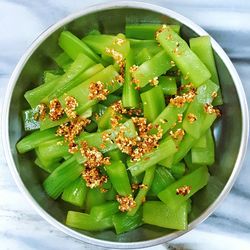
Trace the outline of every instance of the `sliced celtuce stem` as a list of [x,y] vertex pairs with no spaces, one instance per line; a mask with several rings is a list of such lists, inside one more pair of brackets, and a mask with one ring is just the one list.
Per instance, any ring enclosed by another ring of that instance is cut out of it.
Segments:
[[199,86],[211,77],[210,73],[206,67],[193,51],[189,48],[188,44],[176,33],[169,27],[164,28],[156,37],[156,39],[161,45],[164,49],[169,57],[174,61],[177,66],[181,71],[185,78],[189,79],[195,87]]
[[64,108],[66,107],[65,100],[66,96],[72,96],[76,99],[78,103],[78,107],[76,108],[76,112],[81,113],[85,111],[89,108],[98,103],[100,100],[96,98],[95,99],[91,99],[89,98],[89,94],[90,92],[89,87],[91,83],[99,81],[104,84],[104,89],[107,89],[110,94],[121,87],[121,83],[117,81],[116,77],[118,77],[118,74],[112,65],[111,65],[96,74],[82,83],[70,90],[58,99]]
[[112,218],[113,224],[115,228],[116,234],[119,234],[127,232],[132,230],[142,225],[143,224],[142,219],[142,213],[141,208],[135,215],[131,216],[130,216],[125,213],[119,213],[115,214]]
[[135,200],[136,206],[129,211],[128,212],[127,214],[130,216],[134,216],[135,214],[138,210],[142,204],[142,203],[146,201],[146,196],[151,187],[152,182],[153,182],[155,171],[156,166],[153,166],[149,168],[145,171],[145,173],[142,184],[143,185],[137,194]]
[[143,88],[145,86],[151,81],[157,80],[158,77],[163,74],[172,67],[171,60],[164,50],[161,51],[155,55],[149,60],[140,65],[132,74],[133,80],[139,88]]
[[170,208],[168,205],[160,201],[149,201],[143,205],[143,221],[144,223],[170,229],[183,230],[187,229],[188,221],[188,211],[187,202],[185,202],[175,209]]
[[150,167],[156,164],[160,161],[174,154],[177,150],[175,142],[170,138],[167,138],[165,141],[160,144],[158,148],[149,153],[144,154],[139,161],[131,162],[130,161],[126,164],[128,164],[128,168],[132,175],[132,176],[137,175],[138,175],[143,172]]
[[112,217],[107,217],[104,219],[100,221],[98,221],[92,216],[88,214],[79,212],[72,211],[68,211],[67,217],[66,220],[66,225],[75,228],[88,231],[100,231],[114,227],[113,226]]
[[100,221],[105,218],[113,215],[119,212],[119,203],[115,201],[109,201],[111,202],[106,202],[103,204],[96,206],[92,207],[91,212],[90,210],[90,215],[98,221]]
[[56,138],[55,132],[56,130],[52,128],[52,129],[47,130],[43,131],[36,131],[26,136],[19,141],[16,146],[19,153],[25,153],[32,150],[37,147],[41,144],[47,141],[52,140]]
[[164,95],[176,95],[177,93],[177,88],[176,79],[175,77],[165,76],[160,76],[159,79],[159,86],[162,88]]
[[[211,74],[211,80],[219,86],[219,79],[217,70],[216,66],[212,47],[211,43],[210,38],[209,36],[200,36],[202,37],[191,38],[189,42],[191,50],[196,54],[205,65],[207,67]],[[223,104],[222,95],[220,90],[219,88],[217,97],[213,100],[213,105],[219,105]]]
[[49,99],[57,98],[61,96],[65,93],[66,93],[70,90],[75,87],[79,84],[83,82],[89,78],[93,76],[104,69],[104,66],[101,64],[95,64],[84,71],[75,79],[71,81],[67,84],[61,87],[56,89],[55,91],[50,94]]
[[42,102],[48,103],[48,97],[54,90],[67,84],[74,79],[81,73],[88,68],[95,64],[92,60],[85,55],[83,54],[79,54],[79,55],[69,68],[63,75],[49,83],[44,84],[26,92],[24,96],[32,108],[36,108],[35,107]]
[[64,189],[63,193],[61,198],[65,201],[79,207],[83,207],[86,198],[87,190],[86,183],[84,179],[81,176],[77,178],[77,179]]
[[[157,30],[161,28],[163,24],[127,24],[125,27],[125,32],[126,36],[130,38],[146,40],[155,39],[155,34]],[[180,25],[169,25],[169,28],[170,26],[172,30],[178,34],[180,33]]]
[[[161,200],[172,209],[175,209],[179,207],[182,203],[186,201],[194,194],[202,188],[207,184],[209,178],[209,174],[207,168],[205,167],[201,167],[187,175],[186,175],[170,185],[165,189],[158,194],[159,199]],[[187,189],[187,191],[186,191],[182,189]]]
[[60,34],[59,41],[59,45],[67,54],[70,57],[74,60],[76,59],[78,55],[82,53],[85,54],[94,61],[94,62],[99,63],[101,62],[101,58],[96,54],[81,40],[77,37],[72,34],[72,33],[68,31],[64,31]]
[[122,101],[123,107],[128,108],[137,108],[139,105],[139,101],[140,101],[139,97],[139,93],[137,89],[136,91],[136,85],[133,83],[131,74],[130,70],[130,66],[131,68],[133,64],[133,55],[131,49],[126,59],[125,74],[125,81],[123,87],[122,97]]
[[45,180],[43,184],[43,186],[46,192],[51,198],[56,199],[58,198],[65,188],[78,178],[83,170],[83,166],[79,164],[75,161],[74,157],[71,157],[54,170]]
[[140,95],[142,100],[144,117],[146,117],[148,122],[153,122],[164,109],[165,107],[165,100],[163,92],[161,88],[162,87],[156,86],[149,90],[145,92],[144,92]]
[[106,166],[106,170],[112,184],[115,189],[119,195],[124,196],[126,196],[132,194],[132,190],[130,184],[127,171],[125,165],[121,162],[123,161],[112,161],[110,165]]

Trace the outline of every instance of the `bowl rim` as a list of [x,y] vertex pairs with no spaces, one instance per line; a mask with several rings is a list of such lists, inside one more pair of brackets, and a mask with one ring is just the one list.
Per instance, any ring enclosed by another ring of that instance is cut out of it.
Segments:
[[197,218],[193,222],[189,224],[188,229],[183,231],[175,231],[170,234],[149,240],[134,242],[115,242],[97,239],[80,233],[59,222],[46,212],[36,201],[26,188],[20,177],[14,162],[11,151],[9,137],[9,119],[5,119],[9,116],[9,110],[13,91],[17,81],[24,66],[30,57],[43,41],[60,27],[82,16],[104,10],[107,10],[123,8],[132,8],[150,10],[170,17],[187,26],[199,35],[209,35],[206,31],[189,19],[178,13],[167,8],[154,4],[136,1],[114,1],[110,2],[92,5],[84,9],[69,15],[54,24],[48,28],[38,36],[20,59],[12,74],[7,87],[2,113],[2,139],[5,157],[14,179],[18,187],[37,212],[42,217],[48,222],[64,233],[82,241],[91,244],[104,247],[119,248],[141,248],[148,247],[164,243],[174,239],[184,234],[192,229],[205,220],[218,206],[224,199],[231,189],[239,173],[242,166],[247,147],[249,131],[249,118],[247,102],[242,83],[236,70],[229,58],[217,42],[210,36],[213,48],[226,66],[230,73],[236,89],[239,100],[242,113],[242,129],[241,142],[233,170],[223,190],[214,202]]

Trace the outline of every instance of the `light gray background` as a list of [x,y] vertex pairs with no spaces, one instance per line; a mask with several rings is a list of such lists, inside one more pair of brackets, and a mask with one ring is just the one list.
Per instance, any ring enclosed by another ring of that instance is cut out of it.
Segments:
[[[108,2],[104,0],[95,1],[85,0],[0,0],[0,108],[1,108],[9,78],[20,57],[35,38],[48,27],[62,18],[73,12],[95,3]],[[212,0],[208,1],[194,0],[173,0],[171,1],[149,1],[147,2],[158,4],[176,11],[191,19],[202,27],[212,35],[226,51],[233,62],[242,80],[248,99],[250,95],[250,24],[250,1],[236,0]],[[0,250],[8,249],[21,250],[35,249],[39,250],[64,249],[97,249],[65,235],[50,225],[37,214],[17,188],[13,180],[3,155],[2,144],[0,150]],[[249,167],[250,157],[247,155],[243,168],[230,194],[212,216],[194,230],[167,245],[158,246],[150,249],[226,249],[250,249],[250,191],[249,187],[250,171]]]

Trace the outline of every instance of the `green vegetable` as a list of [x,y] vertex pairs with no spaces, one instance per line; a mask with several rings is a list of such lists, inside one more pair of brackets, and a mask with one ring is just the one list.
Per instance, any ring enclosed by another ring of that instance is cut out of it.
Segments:
[[135,199],[136,205],[135,207],[130,210],[127,214],[130,216],[134,216],[136,212],[137,212],[141,205],[145,200],[147,193],[150,188],[154,178],[155,166],[153,166],[149,168],[145,171],[145,176],[144,176],[142,184],[144,185],[139,191]]
[[111,164],[111,165],[106,166],[106,170],[109,177],[113,186],[119,195],[124,196],[132,194],[132,192],[128,176],[125,165],[121,162],[123,161],[113,161]]
[[[200,36],[202,37],[191,38],[189,42],[191,50],[195,53],[204,64],[210,72],[211,74],[211,80],[218,85],[219,85],[219,79],[216,66],[212,47],[211,43],[210,38],[209,36]],[[223,104],[222,96],[221,93],[220,88],[218,91],[218,95],[215,99],[213,103],[215,105],[219,105]]]
[[68,211],[67,217],[66,220],[66,225],[83,230],[90,231],[100,231],[111,228],[113,227],[112,218],[110,217],[108,217],[100,221],[97,221],[95,218],[88,214],[79,212],[72,211]]
[[189,47],[187,43],[176,33],[169,27],[167,27],[155,38],[161,45],[164,49],[170,58],[174,61],[177,66],[181,71],[185,78],[187,78],[192,82],[195,87],[199,86],[211,77],[211,74],[203,63]]
[[137,85],[141,88],[145,86],[151,81],[157,80],[157,77],[167,72],[172,66],[170,61],[171,61],[167,54],[166,55],[165,51],[161,51],[158,53],[149,60],[145,62],[138,67],[138,69],[133,72],[132,71],[132,76]]
[[88,214],[90,212],[93,207],[98,206],[105,203],[106,195],[106,193],[100,191],[100,189],[96,188],[92,188],[94,189],[88,189],[88,190],[85,203],[85,210]]
[[188,221],[187,214],[188,216],[187,206],[187,202],[183,202],[178,208],[174,209],[171,208],[167,205],[160,201],[147,201],[143,206],[143,222],[147,224],[155,225],[161,227],[180,230],[184,230],[187,229]]
[[119,234],[127,232],[132,230],[142,225],[142,212],[140,209],[135,215],[131,216],[130,216],[125,213],[119,213],[115,214],[112,218],[113,224],[117,235],[118,234]]
[[173,95],[177,94],[177,90],[176,79],[174,77],[164,76],[160,76],[159,79],[159,86],[162,88],[164,95]]
[[[125,27],[125,33],[127,37],[132,38],[139,39],[143,39],[147,40],[148,39],[154,39],[156,31],[162,27],[162,24],[127,24]],[[179,34],[180,32],[180,25],[169,25],[173,31]]]
[[75,160],[74,157],[71,157],[54,170],[45,180],[43,184],[43,186],[46,192],[51,198],[56,199],[58,198],[65,188],[78,178],[83,170],[83,166],[79,165]]
[[34,108],[39,104],[42,102],[48,102],[48,97],[54,90],[67,84],[78,76],[78,75],[91,66],[94,65],[94,62],[84,54],[79,54],[79,55],[69,68],[65,73],[65,74],[60,77],[55,79],[48,83],[39,86],[33,89],[26,92],[24,96],[32,108]]
[[137,89],[136,91],[136,85],[137,84],[133,83],[132,78],[130,71],[130,67],[134,66],[133,65],[133,55],[131,49],[126,59],[125,76],[125,81],[123,87],[122,97],[122,101],[123,107],[128,108],[137,108],[139,105],[139,101],[140,101],[139,97],[139,93]]
[[172,139],[170,138],[169,138],[160,144],[158,148],[149,153],[144,154],[139,161],[133,162],[129,162],[127,163],[129,171],[130,171],[133,176],[139,174],[143,172],[150,167],[156,164],[162,160],[170,156],[176,152],[177,150],[176,145]]
[[141,97],[143,105],[143,109],[144,117],[146,117],[148,122],[153,122],[164,109],[165,107],[165,100],[164,95],[162,89],[158,86],[156,86],[151,89],[141,94]]
[[72,204],[79,207],[83,207],[86,198],[87,190],[86,183],[84,179],[82,177],[78,177],[78,179],[77,179],[64,189],[62,196],[62,198],[63,200]]
[[[118,74],[112,65],[111,65],[96,74],[82,83],[70,90],[61,97],[59,99],[60,102],[65,109],[66,106],[65,101],[65,97],[68,96],[74,96],[78,103],[78,107],[76,108],[76,112],[81,113],[85,111],[89,108],[98,103],[100,101],[97,99],[92,99],[94,100],[89,99],[89,87],[91,83],[99,81],[103,83],[105,89],[106,87],[110,94],[111,93],[121,87],[121,83],[119,83],[115,78],[119,75]],[[114,82],[111,84],[112,80]]]
[[96,221],[100,221],[105,218],[109,217],[119,212],[119,203],[115,201],[111,201],[100,205],[92,207],[90,214]]
[[165,167],[161,166],[157,166],[155,170],[155,173],[153,181],[151,186],[150,193],[150,194],[154,195],[158,195],[157,194],[168,186],[175,181],[174,177],[172,175]]
[[59,41],[59,46],[66,52],[68,56],[74,60],[78,57],[78,55],[82,53],[86,55],[95,62],[98,63],[102,62],[101,61],[101,58],[96,54],[82,41],[77,37],[72,34],[72,33],[68,31],[64,31],[60,34]]
[[[192,163],[197,164],[207,165],[211,165],[213,164],[215,160],[214,143],[213,136],[210,128],[208,130],[205,135],[206,141],[206,147],[202,148],[200,148],[194,145],[191,150],[192,162]],[[196,144],[197,146],[197,143]]]
[[37,147],[41,144],[47,141],[52,140],[56,138],[55,133],[55,129],[48,129],[50,130],[40,131],[36,131],[26,136],[18,142],[16,146],[19,153],[25,153]]
[[[208,181],[209,175],[208,171],[206,167],[201,167],[189,174],[181,178],[175,182],[170,185],[165,189],[158,194],[159,199],[169,206],[169,208],[174,209],[178,208],[179,206],[187,200],[194,194],[201,189],[206,185]],[[180,189],[184,188],[186,187],[190,190],[185,194],[179,194],[176,192]]]

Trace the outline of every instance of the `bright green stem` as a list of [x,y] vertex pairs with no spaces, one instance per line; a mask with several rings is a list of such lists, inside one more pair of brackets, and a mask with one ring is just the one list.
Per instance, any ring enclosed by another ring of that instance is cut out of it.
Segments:
[[83,230],[90,231],[102,231],[113,227],[112,217],[108,217],[100,221],[97,221],[95,218],[88,214],[79,212],[72,211],[68,211],[67,217],[66,220],[66,225],[71,227]]
[[48,96],[55,90],[67,84],[74,79],[81,73],[88,68],[94,64],[94,62],[84,54],[80,54],[65,73],[65,74],[49,83],[43,84],[33,89],[26,92],[24,96],[33,109],[34,108],[39,104],[42,102],[48,102]]
[[173,155],[169,157],[165,159],[164,159],[158,163],[158,164],[167,168],[171,168],[171,167],[173,163],[174,155]]
[[69,156],[71,155],[68,151],[68,144],[64,142],[64,140],[65,139],[57,137],[59,138],[42,143],[36,148],[37,154],[38,152],[41,158],[49,161],[60,158],[65,156]]
[[60,167],[60,163],[57,161],[44,161],[41,159],[37,157],[34,162],[36,165],[48,173],[52,173],[59,165]]
[[[186,134],[181,142],[179,146],[178,152],[174,155],[174,159],[173,163],[175,164],[182,160],[188,152],[197,141],[191,135],[187,134]],[[211,127],[217,116],[215,115],[217,114],[206,114],[205,118],[204,118],[202,126],[201,135],[205,134],[206,131]]]
[[162,166],[157,166],[155,170],[155,173],[153,181],[151,186],[150,193],[150,194],[157,195],[157,194],[168,186],[175,181],[174,177],[171,174],[168,170],[168,169]]
[[[183,129],[194,138],[196,139],[200,138],[202,132],[202,128],[204,121],[205,118],[207,114],[204,109],[204,105],[206,104],[210,104],[213,100],[212,96],[214,92],[217,92],[218,88],[218,86],[214,83],[212,81],[208,80],[202,85],[197,89],[197,95],[193,101],[189,106],[187,110],[186,114],[183,120]],[[195,115],[195,120],[191,123],[189,119],[190,115]]]
[[208,130],[205,134],[207,144],[205,148],[202,148],[192,147],[191,151],[192,159],[192,163],[195,164],[200,164],[209,165],[209,166],[213,164],[215,160],[215,150],[214,141],[211,129],[208,129]]
[[[161,28],[163,24],[127,24],[125,27],[125,33],[128,38],[140,39],[145,40],[151,39],[155,39],[155,34],[157,30]],[[173,31],[179,34],[180,32],[180,25],[169,25]]]
[[115,189],[119,195],[124,196],[132,194],[132,192],[126,167],[122,162],[123,161],[113,161],[112,160],[111,165],[106,166],[106,170],[112,184]]
[[90,212],[93,207],[100,205],[105,203],[106,199],[106,193],[101,192],[100,189],[96,188],[93,188],[88,190],[85,205],[85,210],[88,214]]
[[170,58],[174,61],[177,66],[181,71],[185,78],[188,78],[192,82],[195,87],[197,87],[207,80],[212,76],[206,67],[193,51],[189,48],[188,44],[176,33],[169,27],[167,27],[155,38],[161,45],[164,49]]
[[111,159],[112,162],[113,160],[116,161],[121,160],[122,162],[126,162],[127,156],[126,154],[121,152],[119,149],[117,149],[107,152],[107,154]]
[[147,224],[153,225],[165,228],[180,230],[185,230],[187,229],[188,221],[188,215],[187,202],[184,202],[179,206],[175,209],[170,208],[169,206],[160,201],[147,201],[143,206],[143,222]]
[[65,97],[68,96],[74,96],[78,103],[78,108],[77,106],[76,112],[81,113],[99,102],[99,100],[97,99],[90,100],[89,97],[89,87],[91,83],[99,81],[103,83],[104,84],[104,88],[108,90],[110,94],[121,87],[121,83],[119,83],[115,78],[119,75],[118,74],[112,65],[111,65],[96,74],[82,83],[72,89],[59,98],[59,100],[63,107],[65,108],[66,104],[65,103]]
[[183,162],[178,162],[180,163],[174,164],[172,165],[170,171],[172,175],[173,175],[175,179],[179,179],[184,175],[186,170],[185,165]]
[[55,129],[48,129],[50,130],[40,131],[36,131],[26,136],[19,141],[16,146],[19,153],[25,153],[37,147],[41,144],[50,140],[52,140],[56,138],[55,133]]
[[189,173],[201,167],[205,167],[207,165],[203,165],[197,164],[192,163],[192,158],[191,151],[189,151],[184,158],[185,163],[187,167],[187,172]]
[[45,180],[43,184],[43,186],[46,192],[51,198],[56,199],[58,198],[65,188],[71,184],[72,182],[78,178],[83,170],[83,166],[79,165],[75,160],[74,157],[70,158],[64,162],[51,173]]
[[175,142],[170,138],[168,138],[168,139],[161,143],[158,148],[149,153],[144,154],[139,161],[132,162],[128,161],[128,168],[131,172],[132,176],[137,175],[143,172],[150,167],[156,164],[160,161],[174,154],[177,150]]
[[116,234],[121,234],[132,230],[142,225],[142,213],[141,208],[135,215],[131,216],[130,216],[125,213],[119,213],[115,214],[112,218],[113,224],[115,228]]
[[160,76],[159,79],[159,86],[162,88],[164,95],[176,95],[177,93],[177,88],[176,79],[175,77],[165,76]]
[[193,146],[192,148],[200,148],[198,149],[202,148],[203,149],[207,147],[207,139],[205,134],[202,136],[201,136]]
[[100,54],[104,54],[106,48],[108,48],[111,44],[112,46],[113,39],[114,41],[115,36],[103,34],[91,34],[86,36],[81,40],[83,41],[91,48],[97,53]]
[[158,77],[163,74],[172,67],[169,56],[162,50],[154,56],[149,60],[140,65],[137,70],[132,73],[132,76],[137,83],[136,84],[141,88],[148,84],[153,79]]
[[117,192],[115,190],[113,186],[105,193],[105,197],[107,201],[115,201],[116,199]]
[[157,44],[156,40],[143,40],[133,39],[129,39],[131,47],[133,50],[135,55],[136,55],[146,48],[147,48],[150,53],[151,57],[155,55],[161,51],[162,51],[162,48],[158,46],[158,42]]
[[100,104],[105,105],[107,107],[111,106],[113,104],[121,99],[121,97],[113,94],[110,94],[108,95],[106,100],[100,102]]
[[87,190],[86,183],[84,179],[81,176],[64,189],[63,193],[61,198],[65,201],[70,203],[74,205],[79,207],[83,207],[86,198]]
[[64,52],[62,52],[62,53],[58,55],[58,56],[54,58],[54,60],[57,64],[60,67],[64,69],[66,67],[71,63],[74,61]]
[[142,93],[141,96],[142,101],[143,105],[143,109],[144,117],[146,117],[148,122],[153,122],[164,109],[165,107],[165,100],[163,92],[161,88],[162,87],[156,86],[147,91]]
[[[209,178],[209,174],[207,169],[206,167],[202,167],[198,169],[183,177],[169,186],[158,194],[159,199],[161,200],[166,204],[172,209],[175,209],[179,207],[182,203],[186,201],[193,195],[207,184]],[[177,194],[177,190],[186,186],[190,188],[190,192],[185,195],[179,194]]]
[[[200,36],[202,37],[191,38],[189,42],[191,50],[196,54],[205,65],[207,67],[211,74],[211,80],[217,84],[219,87],[219,79],[216,66],[212,47],[211,43],[210,38],[209,36]],[[213,103],[215,105],[219,105],[223,104],[223,102],[221,92],[219,88],[218,92],[218,96],[215,99]]]
[[159,115],[155,120],[153,123],[153,125],[157,125],[156,124],[160,125],[163,130],[163,134],[165,134],[170,128],[174,126],[178,119],[178,115],[181,114],[183,114],[187,108],[188,105],[186,104],[182,107],[177,107],[171,104],[168,104],[168,105]]
[[101,221],[101,220],[106,218],[107,217],[113,216],[115,214],[119,212],[119,203],[115,201],[111,201],[97,206],[95,206],[91,209],[90,214],[92,217],[96,219],[96,221]]
[[143,49],[139,51],[135,58],[136,65],[140,65],[145,62],[151,59],[152,57],[152,55],[150,53],[148,48],[143,48]]
[[94,62],[99,63],[101,62],[101,58],[96,54],[82,41],[77,37],[70,32],[68,31],[64,31],[60,34],[59,41],[59,45],[68,55],[70,57],[74,60],[76,59],[78,55],[82,53],[86,55],[94,61]]
[[130,216],[136,215],[135,214],[138,210],[142,204],[145,200],[147,194],[151,187],[151,185],[153,181],[155,173],[155,170],[156,166],[153,166],[149,168],[145,171],[145,173],[142,184],[145,185],[145,186],[141,188],[137,194],[135,199],[136,205],[135,207],[130,210],[127,214]]
[[133,61],[133,55],[131,49],[126,59],[125,74],[125,81],[123,87],[122,97],[122,101],[123,107],[128,108],[135,108],[139,106],[139,101],[140,101],[139,97],[139,93],[138,90],[135,89],[136,85],[133,83],[131,74],[130,69],[130,67],[134,64]]
[[49,97],[49,99],[57,98],[61,96],[65,93],[66,93],[70,90],[89,78],[93,76],[104,69],[104,66],[101,64],[95,64],[84,71],[77,77],[76,78],[65,85],[61,87],[56,89]]

